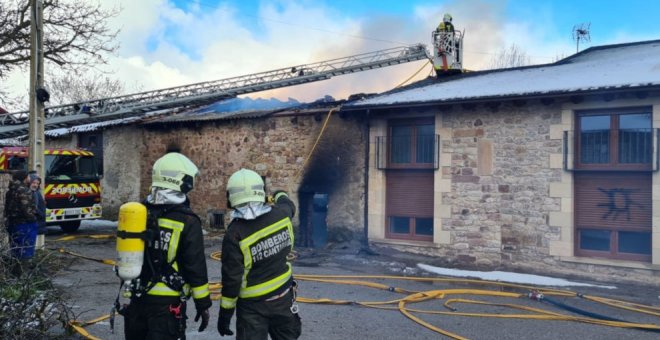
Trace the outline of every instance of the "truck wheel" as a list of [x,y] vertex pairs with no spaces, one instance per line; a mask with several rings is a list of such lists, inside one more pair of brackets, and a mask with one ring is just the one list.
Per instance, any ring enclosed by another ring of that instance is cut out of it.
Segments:
[[69,221],[67,222],[62,222],[60,226],[63,232],[68,233],[74,233],[79,229],[81,222],[82,221]]

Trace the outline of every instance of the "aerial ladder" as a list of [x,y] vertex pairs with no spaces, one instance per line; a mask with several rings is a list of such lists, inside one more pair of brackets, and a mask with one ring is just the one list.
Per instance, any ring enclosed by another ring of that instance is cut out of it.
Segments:
[[[46,120],[44,125],[46,130],[119,119],[172,108],[204,105],[246,94],[329,79],[334,76],[353,73],[430,58],[426,47],[422,44],[412,45],[387,49],[314,63],[295,66],[230,78],[113,97],[47,107],[45,116]],[[28,134],[29,111],[0,114],[0,140]]]

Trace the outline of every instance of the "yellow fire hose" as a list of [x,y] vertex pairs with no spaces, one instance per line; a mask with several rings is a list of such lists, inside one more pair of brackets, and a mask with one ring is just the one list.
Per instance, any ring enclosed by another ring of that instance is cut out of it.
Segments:
[[68,241],[81,238],[102,239],[112,239],[116,238],[116,235],[110,234],[98,234],[94,235],[70,235],[58,238],[52,241]]
[[[389,280],[435,282],[490,286],[536,292],[550,296],[577,297],[594,302],[639,313],[660,317],[660,307],[645,305],[624,301],[588,295],[582,295],[571,291],[541,288],[525,285],[470,279],[436,278],[428,277],[408,277],[385,275],[312,275],[298,274],[293,277],[301,281],[311,281],[329,284],[354,285],[388,291],[408,295],[401,298],[388,301],[352,301],[323,298],[314,299],[302,297],[297,298],[298,302],[312,304],[351,305],[382,309],[397,310],[410,319],[433,331],[454,339],[466,339],[461,336],[433,325],[412,314],[445,315],[476,317],[507,318],[538,320],[550,320],[579,322],[612,327],[660,330],[660,325],[605,320],[567,315],[537,308],[514,304],[489,302],[458,298],[447,299],[443,304],[450,312],[437,311],[408,308],[409,304],[435,299],[443,299],[449,295],[476,295],[509,298],[527,298],[527,293],[519,293],[480,289],[447,289],[418,292],[366,280]],[[488,305],[525,311],[533,314],[518,314],[467,313],[459,312],[453,307],[454,303]],[[97,339],[86,331],[84,327],[109,318],[109,314],[87,322],[69,321],[69,327],[88,339]],[[97,259],[61,249],[57,249],[61,253],[113,266],[115,261],[107,259]],[[217,282],[209,282],[212,300],[218,300],[220,296],[221,284]],[[216,251],[209,256],[218,262],[221,258],[221,251]],[[292,252],[288,259],[295,259],[298,255]]]

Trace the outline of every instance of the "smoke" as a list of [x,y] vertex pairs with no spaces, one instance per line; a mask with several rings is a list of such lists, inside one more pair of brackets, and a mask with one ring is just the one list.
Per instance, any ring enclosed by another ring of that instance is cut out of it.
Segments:
[[[110,22],[111,28],[122,28],[119,38],[121,47],[116,56],[99,69],[112,75],[129,85],[126,89],[139,88],[145,91],[266,71],[416,43],[430,45],[431,34],[445,13],[451,13],[456,30],[464,31],[464,68],[475,70],[486,68],[494,54],[514,43],[530,56],[532,64],[552,62],[558,56],[572,54],[575,49],[568,30],[555,27],[552,14],[547,14],[541,5],[534,16],[507,17],[507,1],[457,0],[430,5],[410,5],[408,11],[389,14],[375,9],[361,16],[340,7],[340,3],[297,0],[263,1],[250,10],[238,6],[238,2],[197,1],[181,2],[187,7],[177,8],[171,0],[106,0],[103,5],[122,8],[121,14]],[[340,100],[353,93],[381,92],[394,88],[421,68],[425,67],[412,81],[422,79],[429,75],[432,68],[423,61],[336,77],[330,80],[253,94],[249,96],[285,100],[289,97],[308,102],[328,94]],[[26,69],[6,79],[7,90],[24,93],[28,80]],[[621,32],[616,42],[626,37]]]

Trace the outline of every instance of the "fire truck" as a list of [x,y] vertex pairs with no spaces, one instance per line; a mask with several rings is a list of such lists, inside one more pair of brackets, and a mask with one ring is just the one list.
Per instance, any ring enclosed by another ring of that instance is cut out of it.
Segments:
[[[59,225],[64,232],[71,233],[77,231],[80,226],[82,220],[102,218],[100,177],[93,153],[82,149],[56,149],[45,149],[45,164],[44,195],[46,203],[46,225]],[[27,170],[28,158],[28,147],[0,147],[0,170]]]

